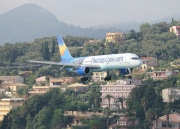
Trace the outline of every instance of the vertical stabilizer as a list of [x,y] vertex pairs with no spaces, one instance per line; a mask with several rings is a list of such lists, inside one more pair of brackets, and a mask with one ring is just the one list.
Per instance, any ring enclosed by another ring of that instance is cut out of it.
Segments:
[[73,58],[70,53],[63,40],[61,36],[62,35],[57,35],[57,39],[59,48],[60,54],[62,61],[73,59]]

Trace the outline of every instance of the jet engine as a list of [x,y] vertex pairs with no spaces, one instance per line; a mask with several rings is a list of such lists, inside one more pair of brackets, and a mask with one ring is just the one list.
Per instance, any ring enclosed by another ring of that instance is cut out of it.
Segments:
[[126,69],[119,69],[119,72],[122,74],[131,74],[133,70],[133,68],[128,68]]
[[91,69],[89,67],[83,66],[85,67],[80,67],[76,69],[76,73],[80,75],[84,75],[83,76],[89,73],[90,73]]

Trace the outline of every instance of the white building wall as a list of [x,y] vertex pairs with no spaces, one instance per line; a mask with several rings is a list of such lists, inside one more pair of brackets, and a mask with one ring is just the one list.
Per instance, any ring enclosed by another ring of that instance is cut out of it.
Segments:
[[[101,85],[101,89],[103,90],[99,91],[102,93],[102,107],[108,107],[108,100],[105,98],[108,94],[114,97],[112,98],[111,99],[110,103],[110,107],[111,109],[115,109],[117,108],[117,104],[116,102],[117,98],[122,97],[127,98],[131,92],[132,89],[138,86],[132,85]],[[125,100],[123,105],[126,109],[126,105]]]
[[180,99],[180,89],[174,88],[167,88],[162,90],[162,94],[163,102],[172,102],[172,101]]

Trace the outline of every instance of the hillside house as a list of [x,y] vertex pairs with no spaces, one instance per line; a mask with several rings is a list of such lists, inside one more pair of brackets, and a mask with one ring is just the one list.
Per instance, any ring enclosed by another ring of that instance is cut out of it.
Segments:
[[40,95],[44,94],[50,90],[52,88],[59,88],[55,86],[34,86],[30,89],[29,89],[28,93],[31,95]]
[[24,101],[24,99],[22,98],[4,98],[0,100],[0,121],[2,121],[4,117],[4,115],[7,115],[10,111],[10,110],[19,106],[23,105]]
[[177,70],[171,71],[167,70],[165,71],[158,71],[148,72],[147,75],[148,73],[151,77],[152,78],[154,79],[152,80],[161,80],[169,78],[167,77],[174,75],[172,76],[177,76],[179,74],[179,70]]
[[[141,84],[141,80],[136,79],[132,80],[134,79],[128,79],[126,80],[120,80],[115,83],[117,84],[111,84],[101,85],[101,91],[100,91],[102,95],[102,100],[101,107],[105,108],[106,106],[107,108],[109,103],[107,98],[105,98],[108,94],[112,96],[114,97],[110,99],[110,108],[113,109],[117,109],[119,105],[120,109],[122,105],[118,102],[117,104],[117,99],[121,97],[123,98],[127,98],[131,92],[131,90]],[[123,105],[123,107],[126,108],[126,104],[124,100]]]
[[72,77],[63,77],[59,78],[55,79],[57,78],[51,78],[50,81],[50,86],[56,86],[67,85],[71,84],[75,82],[75,79]]
[[92,80],[95,81],[104,81],[104,79],[107,75],[107,72],[103,71],[104,72],[93,72]]
[[163,102],[173,102],[175,100],[179,100],[180,98],[180,89],[176,88],[167,88],[162,90],[162,94]]
[[47,76],[44,76],[40,77],[36,79],[36,84],[38,85],[42,85],[43,83],[46,84],[47,82]]
[[31,71],[18,71],[18,75],[20,75],[25,78],[30,75],[28,74],[31,74],[33,72]]
[[113,124],[110,125],[108,129],[118,129],[116,128],[120,129],[118,128],[123,127],[138,126],[139,124],[139,120],[138,119],[132,120],[128,117],[121,117],[123,118],[119,118],[117,121],[117,123]]
[[141,66],[140,67],[139,66],[140,70],[145,71],[148,69],[152,69],[153,70],[156,66],[157,68],[157,58],[151,57],[142,57],[141,60],[149,60],[147,62],[143,62]]
[[6,89],[10,87],[9,86],[12,84],[19,83],[24,83],[24,78],[20,76],[0,76],[0,86]]
[[106,42],[110,42],[123,43],[125,39],[125,34],[120,32],[117,32],[113,33],[110,32],[106,33]]
[[76,92],[84,92],[88,90],[89,89],[89,85],[87,85],[79,83],[76,83],[74,84],[69,85],[66,87],[72,89]]
[[16,84],[11,84],[10,87],[11,91],[16,92],[21,88],[26,87],[28,87],[28,85],[20,83],[14,83]]
[[174,33],[176,36],[180,36],[180,26],[173,26],[171,27],[170,28],[170,32]]
[[174,61],[170,63],[171,66],[176,68],[180,67],[180,59],[178,59],[174,60]]
[[169,128],[166,127],[168,126],[167,125],[167,116],[165,115],[160,117],[157,121],[155,120],[151,123],[153,124],[152,129],[154,129],[169,129],[170,128],[171,129],[180,129],[180,114],[175,112],[170,114],[169,115]]

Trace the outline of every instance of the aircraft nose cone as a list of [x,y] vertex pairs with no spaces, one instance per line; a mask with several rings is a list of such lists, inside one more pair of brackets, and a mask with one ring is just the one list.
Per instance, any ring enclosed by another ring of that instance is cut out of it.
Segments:
[[140,59],[137,63],[138,66],[142,65],[142,61]]

